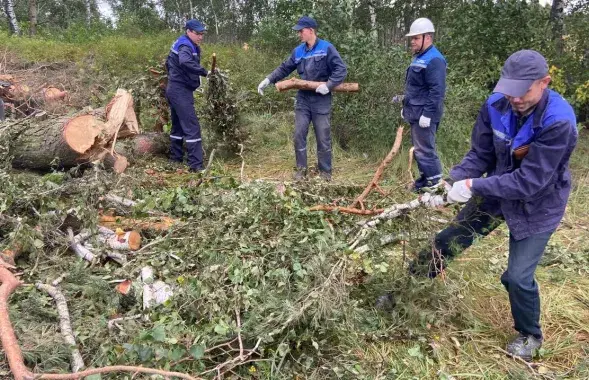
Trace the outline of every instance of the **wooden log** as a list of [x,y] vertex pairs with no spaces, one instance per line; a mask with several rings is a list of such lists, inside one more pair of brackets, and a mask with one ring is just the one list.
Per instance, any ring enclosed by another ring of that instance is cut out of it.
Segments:
[[18,126],[18,130],[10,145],[13,158],[12,163],[14,167],[43,170],[59,167],[69,167],[93,160],[93,155],[91,151],[105,128],[105,124],[94,116],[85,114],[75,116],[52,118],[44,120],[30,120]]
[[102,226],[99,226],[99,239],[110,248],[117,250],[129,250],[134,251],[138,250],[141,246],[141,235],[136,231],[130,231],[119,233]]
[[99,225],[114,230],[118,228],[125,229],[160,231],[167,231],[171,227],[180,222],[179,221],[168,217],[151,217],[143,219],[134,219],[117,216],[101,215],[99,218]]
[[125,156],[131,162],[139,158],[156,155],[167,155],[170,147],[170,140],[169,135],[160,133],[145,133],[136,135],[131,139],[127,139],[117,142],[115,148],[115,152]]
[[105,169],[110,170],[117,174],[120,174],[124,172],[128,166],[128,161],[126,157],[122,155],[117,153],[113,154],[110,152],[106,152],[102,159],[103,164]]
[[[276,89],[280,92],[289,90],[293,89],[310,90],[315,90],[322,84],[327,82],[320,82],[308,81],[295,78],[290,79],[278,82],[275,85]],[[359,92],[359,83],[343,83],[332,89],[332,92]]]

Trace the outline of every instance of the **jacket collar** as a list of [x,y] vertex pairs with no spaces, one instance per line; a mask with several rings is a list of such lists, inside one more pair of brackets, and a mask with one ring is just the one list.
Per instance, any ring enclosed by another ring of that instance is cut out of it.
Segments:
[[305,42],[304,45],[305,51],[308,52],[314,50],[316,48],[320,41],[320,40],[317,36],[315,43],[312,47],[309,48],[307,44]]
[[422,52],[416,55],[415,57],[418,58],[422,57],[424,55],[434,47],[433,43],[432,45],[431,45],[426,49]]
[[[533,112],[533,128],[537,128],[541,126],[541,122],[547,107],[550,91],[547,89],[545,89],[540,100],[536,106],[535,110]],[[512,111],[511,106],[507,98],[504,96],[491,105],[500,112],[502,116],[502,119],[506,118],[510,113]]]

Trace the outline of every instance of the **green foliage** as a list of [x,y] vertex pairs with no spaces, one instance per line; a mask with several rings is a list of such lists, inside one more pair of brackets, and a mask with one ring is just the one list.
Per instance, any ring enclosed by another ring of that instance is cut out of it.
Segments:
[[209,129],[210,127],[216,136],[217,144],[227,153],[234,154],[239,153],[241,144],[245,141],[247,134],[243,128],[239,116],[239,112],[236,98],[230,86],[228,74],[215,68],[208,76],[206,92],[206,99],[207,103],[205,108]]
[[491,87],[498,78],[504,61],[512,53],[521,49],[535,49],[550,57],[554,57],[552,43],[550,37],[549,8],[541,7],[538,2],[529,2],[517,0],[508,0],[496,2],[491,0],[477,0],[470,2],[459,2],[444,13],[443,27],[439,42],[440,48],[448,59],[448,71],[467,79],[469,82]]

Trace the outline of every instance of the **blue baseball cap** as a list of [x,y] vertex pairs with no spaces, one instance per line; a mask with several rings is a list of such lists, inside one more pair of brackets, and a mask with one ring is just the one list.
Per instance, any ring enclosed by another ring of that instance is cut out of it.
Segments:
[[299,19],[297,23],[292,29],[297,31],[301,30],[305,28],[311,28],[316,30],[318,26],[317,22],[312,18],[307,16],[304,16]]
[[205,31],[206,31],[206,27],[199,21],[194,19],[191,19],[186,22],[184,30],[188,29],[194,32],[201,33]]
[[500,78],[494,90],[496,92],[513,97],[520,97],[526,94],[534,81],[541,79],[547,76],[549,72],[548,64],[545,58],[539,52],[532,50],[521,50],[512,54],[506,61],[502,69]]

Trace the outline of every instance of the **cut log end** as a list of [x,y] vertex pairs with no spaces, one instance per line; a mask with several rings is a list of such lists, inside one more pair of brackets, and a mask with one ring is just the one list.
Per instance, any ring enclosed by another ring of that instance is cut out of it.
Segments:
[[127,236],[129,248],[131,251],[135,251],[139,249],[141,246],[141,235],[136,231],[129,231],[128,234],[128,238]]
[[104,155],[103,162],[105,168],[111,170],[117,174],[120,174],[124,172],[128,166],[128,161],[126,157],[122,155],[118,154],[112,154],[109,152]]
[[104,128],[104,123],[103,123],[92,115],[82,115],[69,119],[63,128],[63,137],[65,141],[71,149],[80,154],[86,153],[94,144],[97,137]]

